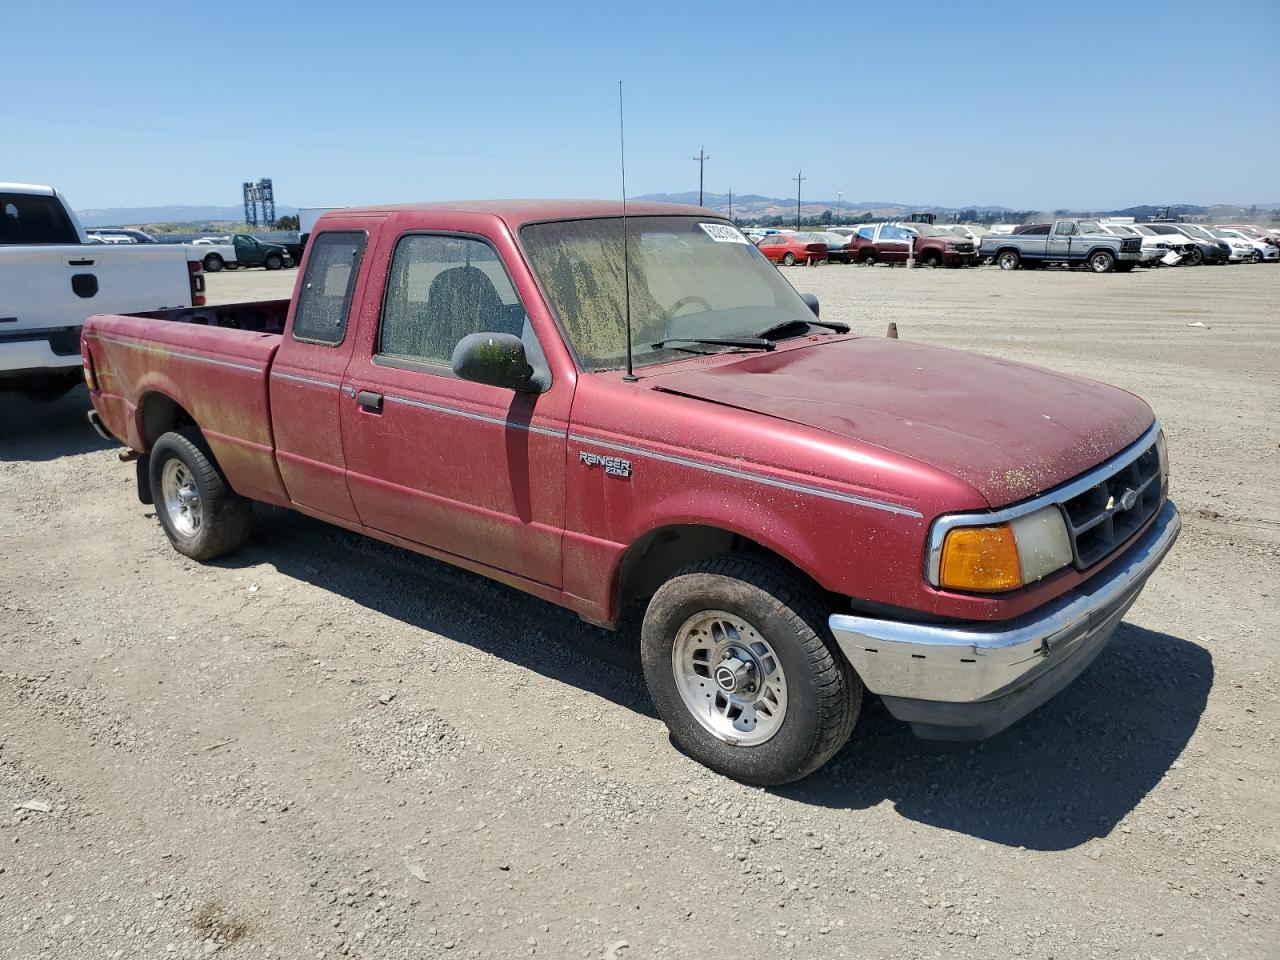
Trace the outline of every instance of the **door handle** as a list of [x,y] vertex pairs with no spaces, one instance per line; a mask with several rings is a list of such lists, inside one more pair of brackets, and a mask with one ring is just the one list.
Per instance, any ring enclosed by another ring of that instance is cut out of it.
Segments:
[[362,410],[372,413],[381,414],[383,410],[384,398],[382,394],[366,391],[362,391],[356,394],[356,401]]

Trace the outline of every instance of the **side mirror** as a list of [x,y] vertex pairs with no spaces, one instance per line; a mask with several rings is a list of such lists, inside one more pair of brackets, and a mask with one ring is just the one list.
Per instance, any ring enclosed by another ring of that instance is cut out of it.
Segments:
[[820,307],[818,298],[813,293],[801,293],[801,298],[808,306],[816,318],[820,315]]
[[515,335],[492,332],[465,335],[455,346],[452,356],[452,371],[461,379],[521,392],[539,393],[545,388],[528,361],[523,342]]

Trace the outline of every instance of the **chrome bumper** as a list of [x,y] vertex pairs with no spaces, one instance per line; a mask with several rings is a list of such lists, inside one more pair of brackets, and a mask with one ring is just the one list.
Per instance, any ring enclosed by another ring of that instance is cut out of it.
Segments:
[[1084,670],[1104,645],[1180,533],[1181,519],[1173,502],[1166,502],[1147,531],[1103,572],[1050,603],[1015,620],[989,623],[923,624],[878,619],[852,614],[833,614],[829,622],[836,641],[869,690],[882,696],[892,714],[914,724],[918,733],[932,737],[965,738],[988,736],[1011,724],[1057,692]]

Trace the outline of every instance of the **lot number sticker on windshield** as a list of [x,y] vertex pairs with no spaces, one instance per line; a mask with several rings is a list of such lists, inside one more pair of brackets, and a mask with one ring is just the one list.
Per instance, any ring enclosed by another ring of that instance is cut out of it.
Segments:
[[699,223],[700,227],[716,242],[729,243],[737,243],[750,245],[750,241],[739,231],[735,228],[724,224],[708,223]]

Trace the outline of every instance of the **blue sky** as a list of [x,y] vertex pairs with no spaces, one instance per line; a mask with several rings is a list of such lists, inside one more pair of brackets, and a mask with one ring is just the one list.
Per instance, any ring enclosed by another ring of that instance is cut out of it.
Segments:
[[1280,202],[1280,111],[1274,91],[1280,67],[1280,0],[1071,3],[813,3],[508,3],[320,2],[118,3],[8,0],[5,6],[5,107],[0,112],[0,179],[55,184],[79,207],[238,203],[241,180],[274,177],[278,202],[303,206],[475,197],[614,196],[617,192],[617,81],[626,85],[629,194],[697,189],[697,149],[706,146],[706,189],[790,197],[797,169],[804,169],[806,197],[946,204],[994,203],[1019,208],[1101,208],[1139,203]]

